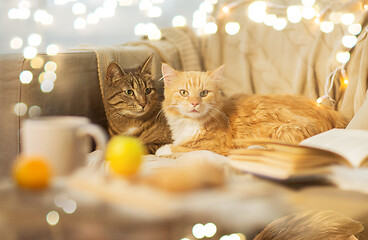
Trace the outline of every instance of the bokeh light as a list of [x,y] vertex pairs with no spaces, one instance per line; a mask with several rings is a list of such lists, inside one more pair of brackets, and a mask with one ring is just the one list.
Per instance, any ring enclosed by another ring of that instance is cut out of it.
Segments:
[[192,229],[192,233],[194,237],[198,239],[202,239],[205,235],[205,232],[204,225],[200,223],[196,224],[195,224]]
[[28,43],[30,46],[34,46],[35,47],[40,45],[42,41],[42,38],[40,34],[39,34],[33,33],[35,34],[31,34],[28,38]]
[[329,33],[333,31],[334,27],[334,23],[331,21],[323,21],[322,23],[321,21],[320,27],[321,31],[325,33]]
[[40,86],[42,92],[47,93],[51,92],[54,88],[54,82],[50,80],[46,80],[45,78],[44,82],[43,80]]
[[344,36],[342,39],[342,42],[343,46],[348,47],[346,48],[351,48],[355,46],[357,43],[357,37],[353,35],[346,35],[348,36]]
[[251,3],[248,8],[248,17],[253,21],[258,23],[262,23],[263,22],[266,15],[267,15],[266,11],[267,7],[267,4],[263,1],[256,1],[252,3]]
[[41,116],[41,108],[39,106],[35,105],[34,105],[30,107],[28,111],[28,114],[30,118],[35,118]]
[[204,225],[204,236],[208,238],[213,237],[216,233],[217,232],[217,228],[215,224],[213,223],[208,223]]
[[302,7],[300,6],[289,6],[287,9],[287,17],[289,21],[293,23],[297,23],[301,21],[303,16],[302,13]]
[[23,45],[23,40],[19,37],[15,37],[11,39],[10,43],[10,47],[13,49],[20,49]]
[[204,32],[207,34],[213,34],[217,32],[218,28],[216,23],[212,22],[208,22],[204,27]]
[[340,63],[344,64],[348,62],[350,59],[350,53],[348,52],[338,52],[336,55],[336,60]]
[[355,17],[354,14],[350,13],[346,13],[341,15],[341,20],[340,18],[341,23],[345,25],[349,25],[353,23],[355,21]]
[[30,66],[34,69],[39,69],[43,67],[44,65],[44,61],[42,57],[38,56],[37,56],[30,61]]
[[46,216],[46,220],[49,225],[54,226],[57,224],[58,224],[60,216],[59,218],[59,215],[57,211],[50,211]]
[[240,28],[240,24],[237,22],[228,22],[227,24],[226,22],[225,29],[226,33],[230,35],[235,35],[239,32]]
[[350,26],[349,24],[348,30],[350,34],[356,35],[360,34],[360,33],[362,29],[362,28],[361,24],[351,24]]
[[28,107],[27,106],[25,103],[20,102],[20,103],[15,104],[14,109],[14,113],[18,116],[24,116],[27,112]]
[[82,29],[86,28],[87,24],[87,20],[86,19],[82,17],[77,17],[79,18],[75,19],[74,24],[74,28],[77,29]]
[[25,48],[23,52],[24,58],[28,59],[32,59],[35,58],[38,52],[36,48],[34,47],[29,46]]
[[45,64],[44,69],[46,72],[55,72],[57,68],[57,64],[56,63],[52,61],[49,61]]
[[178,15],[176,16],[172,19],[172,26],[175,27],[181,27],[186,26],[187,22],[186,18],[184,16]]
[[46,51],[47,55],[52,55],[50,56],[57,55],[59,52],[59,47],[55,44],[51,44],[47,46]]
[[280,31],[284,29],[285,29],[285,28],[287,25],[287,20],[285,18],[279,17],[281,18],[277,18],[274,23],[273,26],[273,27],[275,30]]
[[73,14],[77,15],[81,15],[86,13],[87,8],[86,5],[80,2],[77,2],[73,4],[72,9]]
[[20,79],[21,83],[25,84],[29,84],[32,80],[33,79],[33,75],[32,72],[28,71],[29,70],[25,70],[21,72],[19,76],[19,81]]

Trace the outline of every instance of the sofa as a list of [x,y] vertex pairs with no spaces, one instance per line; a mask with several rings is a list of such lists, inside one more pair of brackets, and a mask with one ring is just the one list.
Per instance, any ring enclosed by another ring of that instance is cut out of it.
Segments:
[[[180,70],[211,70],[225,63],[223,87],[225,93],[229,95],[237,93],[258,94],[284,93],[291,94],[302,94],[315,99],[328,95],[326,104],[334,103],[334,107],[345,115],[350,121],[348,128],[368,129],[368,99],[366,101],[368,68],[368,44],[366,23],[368,14],[359,11],[357,21],[364,27],[358,37],[358,44],[349,50],[351,58],[347,63],[342,65],[335,60],[336,52],[344,50],[340,41],[346,30],[344,25],[335,25],[335,30],[328,34],[320,31],[318,26],[309,20],[295,24],[291,23],[282,31],[277,31],[266,25],[254,22],[244,15],[244,4],[232,5],[231,14],[225,14],[220,7],[228,1],[219,1],[215,13],[218,29],[215,34],[198,36],[189,27],[162,29],[162,40],[152,41],[145,39],[113,46],[81,45],[53,56],[38,54],[44,64],[51,60],[57,64],[55,84],[51,92],[41,92],[39,77],[44,70],[43,65],[38,68],[31,66],[32,60],[23,58],[22,54],[0,54],[0,113],[0,133],[0,166],[1,176],[8,176],[13,159],[21,152],[20,132],[22,120],[30,117],[31,106],[38,106],[36,114],[41,110],[41,116],[54,115],[70,115],[85,116],[106,129],[108,125],[108,119],[104,111],[103,94],[103,85],[104,74],[109,62],[116,61],[124,68],[132,68],[140,65],[150,54],[154,54],[152,73],[157,80],[161,77],[160,68],[161,62],[165,62]],[[241,26],[239,32],[234,35],[226,34],[225,27],[227,22],[238,22]],[[29,83],[23,83],[19,80],[21,71],[29,70],[33,75],[33,80]],[[342,70],[349,78],[349,84],[344,87],[341,81]],[[339,10],[342,6],[335,4],[325,8],[330,11]],[[26,103],[26,110],[23,104],[15,110],[16,103]],[[326,93],[326,86],[332,83],[331,88]]]

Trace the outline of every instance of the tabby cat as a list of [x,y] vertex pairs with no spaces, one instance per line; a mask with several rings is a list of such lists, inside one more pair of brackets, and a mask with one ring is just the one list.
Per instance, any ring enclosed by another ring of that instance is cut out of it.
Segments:
[[165,87],[165,98],[163,102],[163,109],[172,132],[173,144],[165,146],[159,149],[156,155],[164,155],[179,152],[186,152],[194,150],[210,150],[220,154],[227,155],[232,148],[241,147],[235,143],[240,139],[276,139],[289,142],[297,143],[304,139],[332,128],[344,128],[347,123],[344,117],[336,111],[318,104],[314,101],[303,96],[283,95],[254,95],[248,96],[243,94],[227,97],[222,93],[220,88],[223,66],[213,71],[203,72],[180,72],[163,63],[162,68]]
[[145,145],[148,153],[154,153],[161,146],[172,142],[170,129],[167,124],[166,118],[163,114],[159,114],[161,110],[162,96],[158,90],[158,83],[152,79],[151,69],[152,63],[152,56],[150,56],[141,67],[134,69],[126,70],[122,70],[118,64],[114,62],[110,63],[106,72],[106,78],[108,87],[106,87],[105,96],[107,103],[107,113],[109,125],[109,132],[111,136],[118,134],[138,137]]

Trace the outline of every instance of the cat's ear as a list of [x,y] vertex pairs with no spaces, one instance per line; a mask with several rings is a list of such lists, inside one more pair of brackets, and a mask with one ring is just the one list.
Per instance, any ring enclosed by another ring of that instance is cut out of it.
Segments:
[[120,67],[116,62],[111,62],[108,67],[106,71],[106,74],[107,80],[110,84],[114,82],[122,77],[126,74]]
[[177,76],[177,71],[173,68],[167,64],[163,63],[162,66],[162,73],[164,80],[165,86],[168,86]]
[[210,76],[213,80],[220,81],[222,78],[224,69],[224,65],[221,65],[221,66],[211,72],[210,71]]
[[142,73],[146,73],[151,74],[152,62],[153,58],[153,54],[149,56],[146,60],[142,66],[141,71]]

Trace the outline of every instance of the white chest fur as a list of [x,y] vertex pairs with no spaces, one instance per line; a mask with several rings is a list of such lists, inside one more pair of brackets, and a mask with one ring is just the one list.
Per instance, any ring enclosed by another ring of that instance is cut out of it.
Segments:
[[192,138],[195,134],[199,133],[201,129],[201,127],[199,123],[190,119],[180,119],[168,117],[168,122],[172,131],[172,135],[174,142],[175,145],[178,145],[184,142],[188,139]]

